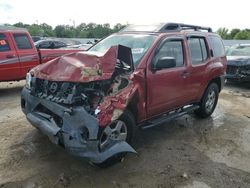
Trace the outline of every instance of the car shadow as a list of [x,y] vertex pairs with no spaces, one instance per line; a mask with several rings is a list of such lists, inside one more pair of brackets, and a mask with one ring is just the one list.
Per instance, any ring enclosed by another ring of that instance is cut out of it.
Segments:
[[5,97],[5,96],[7,97],[14,96],[18,94],[19,95],[21,91],[24,86],[24,82],[22,81],[20,82],[4,82],[0,83],[0,97]]
[[226,87],[232,88],[236,88],[245,90],[245,89],[249,90],[250,88],[250,82],[238,82],[240,83],[234,82],[227,82],[226,85]]

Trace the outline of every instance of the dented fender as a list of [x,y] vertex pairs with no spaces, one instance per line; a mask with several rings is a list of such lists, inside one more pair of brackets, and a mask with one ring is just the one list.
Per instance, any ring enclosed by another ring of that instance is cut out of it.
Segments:
[[[100,126],[104,127],[108,125],[113,121],[116,120],[123,114],[124,110],[128,108],[128,106],[133,99],[133,98],[137,98],[141,101],[136,104],[138,105],[133,107],[139,109],[144,109],[146,108],[144,98],[145,92],[144,79],[145,75],[143,70],[137,70],[139,71],[135,72],[125,79],[129,80],[127,86],[105,97],[104,98],[103,102],[99,104],[97,118],[98,118]],[[141,111],[137,113],[139,118],[143,119],[146,115],[145,111],[141,110]],[[140,97],[137,96],[142,96]]]
[[124,111],[127,107],[129,103],[137,89],[136,88],[132,82],[130,82],[127,87],[123,89],[119,92],[114,95],[107,96],[105,97],[103,102],[99,104],[99,112],[97,115],[98,120],[101,127],[104,127],[108,125],[113,121],[118,119],[123,113]]

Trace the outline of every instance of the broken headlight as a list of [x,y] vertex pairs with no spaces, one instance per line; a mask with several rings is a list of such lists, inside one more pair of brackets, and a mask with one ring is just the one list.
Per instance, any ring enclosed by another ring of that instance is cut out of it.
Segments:
[[27,73],[26,76],[26,88],[31,89],[32,75],[29,73]]

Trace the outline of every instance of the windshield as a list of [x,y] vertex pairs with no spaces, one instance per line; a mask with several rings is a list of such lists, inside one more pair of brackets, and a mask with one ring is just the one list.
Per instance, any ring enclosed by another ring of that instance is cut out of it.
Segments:
[[230,48],[227,50],[227,56],[250,56],[250,46],[234,46]]
[[133,59],[135,66],[137,66],[142,58],[145,54],[149,48],[150,48],[156,37],[155,35],[151,35],[133,34],[126,34],[118,35],[120,34],[116,34],[108,37],[101,41],[87,51],[94,51],[104,53],[112,46],[118,45],[122,45],[131,48]]

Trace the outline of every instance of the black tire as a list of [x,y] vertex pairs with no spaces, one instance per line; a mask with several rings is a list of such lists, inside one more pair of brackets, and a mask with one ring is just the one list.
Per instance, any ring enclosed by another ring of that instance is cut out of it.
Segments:
[[[128,144],[132,144],[133,139],[136,131],[136,124],[135,119],[131,112],[127,110],[123,111],[125,112],[117,119],[122,121],[126,124],[127,130],[127,136],[126,141]],[[119,162],[124,158],[127,153],[126,152],[124,153],[120,153],[115,155],[101,163],[90,163],[101,168],[106,168],[115,164]]]
[[199,109],[195,110],[195,114],[199,117],[202,118],[206,118],[210,116],[213,113],[218,101],[219,91],[218,85],[215,83],[211,83],[207,88],[201,100],[199,105],[200,105]]

